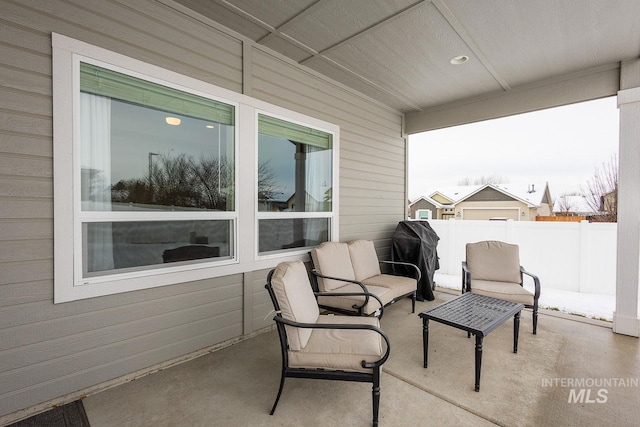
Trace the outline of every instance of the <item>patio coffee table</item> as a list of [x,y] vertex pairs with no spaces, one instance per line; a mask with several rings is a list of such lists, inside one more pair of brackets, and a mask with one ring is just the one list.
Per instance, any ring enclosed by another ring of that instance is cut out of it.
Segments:
[[424,368],[427,368],[429,328],[429,319],[441,323],[466,331],[470,334],[475,335],[475,391],[480,392],[480,378],[482,355],[482,346],[483,338],[510,318],[514,316],[513,352],[517,353],[520,313],[525,305],[468,292],[438,306],[419,313],[423,321],[423,338]]

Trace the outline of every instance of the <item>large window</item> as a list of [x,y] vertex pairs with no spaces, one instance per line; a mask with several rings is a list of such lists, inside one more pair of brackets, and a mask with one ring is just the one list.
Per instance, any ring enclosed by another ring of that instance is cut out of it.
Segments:
[[54,189],[54,302],[62,302],[271,268],[282,260],[307,259],[309,247],[338,237],[336,196],[339,128],[332,124],[64,36],[53,34]]
[[332,195],[333,184],[332,177],[332,137],[330,133],[262,114],[258,115],[258,182],[257,195],[259,240],[259,254],[264,254],[297,248],[311,247],[330,239],[333,200]]
[[75,216],[82,238],[82,279],[120,272],[162,267],[165,263],[214,261],[233,257],[234,183],[234,106],[133,77],[85,62],[80,62],[80,132],[79,163],[74,171],[80,174],[80,212]]

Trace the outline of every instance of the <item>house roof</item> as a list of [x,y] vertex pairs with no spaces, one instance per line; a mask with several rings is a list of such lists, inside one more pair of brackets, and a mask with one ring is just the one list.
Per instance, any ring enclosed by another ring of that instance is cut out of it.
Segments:
[[544,200],[545,194],[548,190],[548,183],[529,183],[489,184],[486,186],[490,186],[531,205],[536,206],[540,206]]
[[433,197],[438,194],[448,199],[453,203],[465,198],[471,194],[474,193],[482,187],[482,185],[474,185],[470,186],[462,186],[440,187],[429,193],[429,197]]
[[526,204],[532,207],[537,207],[542,204],[548,189],[548,183],[509,183],[507,184],[490,184],[466,186],[437,187],[427,192],[428,196],[424,196],[411,203],[413,204],[422,199],[437,203],[432,197],[438,194],[452,201],[453,205],[461,202],[487,188],[492,188]]
[[442,208],[446,205],[444,205],[428,196],[422,196],[412,202],[410,202],[410,207],[419,202],[423,200],[437,207],[438,208]]

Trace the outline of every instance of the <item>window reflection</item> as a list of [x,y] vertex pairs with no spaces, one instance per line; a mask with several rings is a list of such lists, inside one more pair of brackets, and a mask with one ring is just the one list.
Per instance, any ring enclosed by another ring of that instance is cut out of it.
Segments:
[[95,110],[98,103],[108,103],[109,114],[93,113],[94,118],[82,121],[83,133],[91,134],[83,139],[82,162],[82,208],[89,211],[120,210],[180,210],[198,209],[222,211],[233,210],[234,161],[233,152],[233,126],[174,114],[180,121],[179,127],[166,124],[166,112],[112,99],[100,100],[101,96],[82,93],[83,117]]
[[[292,138],[298,135],[278,135],[278,129],[266,127],[259,132],[258,143],[258,211],[263,212],[332,212],[332,160],[331,137],[328,133],[323,135],[323,145],[312,140],[307,143]],[[301,126],[288,124],[302,129],[306,129]],[[314,133],[322,134],[319,130]],[[265,120],[262,115],[260,120]],[[304,140],[304,135],[299,138]]]
[[259,252],[261,253],[298,248],[314,247],[329,239],[329,218],[297,218],[295,219],[265,219],[259,221]]
[[83,270],[87,277],[112,270],[135,271],[141,267],[158,266],[168,263],[226,257],[232,254],[232,222],[224,220],[219,221],[177,221],[99,222],[83,224],[84,234],[83,250],[86,254]]

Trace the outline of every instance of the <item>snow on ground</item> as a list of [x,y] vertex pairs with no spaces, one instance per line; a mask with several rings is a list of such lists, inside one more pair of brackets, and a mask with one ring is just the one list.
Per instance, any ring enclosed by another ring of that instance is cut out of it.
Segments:
[[[539,307],[548,309],[557,310],[564,313],[574,314],[596,319],[603,320],[612,321],[615,308],[615,296],[599,294],[590,294],[545,288],[541,286],[541,294],[539,300]],[[461,290],[461,276],[447,275],[435,272],[434,280],[439,287],[450,289]]]

